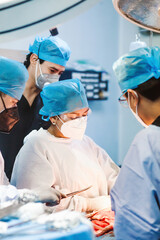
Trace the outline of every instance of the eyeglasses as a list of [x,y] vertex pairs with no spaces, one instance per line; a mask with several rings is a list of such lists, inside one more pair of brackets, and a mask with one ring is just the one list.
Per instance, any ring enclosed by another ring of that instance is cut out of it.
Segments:
[[[74,120],[78,118],[80,118],[76,116],[72,117],[70,115],[70,117],[65,114],[61,114],[60,117],[62,120],[67,121]],[[89,109],[86,115],[84,116],[81,117],[89,117],[91,115],[92,111],[90,108]],[[73,115],[74,115],[74,114],[73,113]]]
[[118,100],[121,105],[125,108],[128,108],[129,106],[127,100],[124,96],[124,94],[120,96]]

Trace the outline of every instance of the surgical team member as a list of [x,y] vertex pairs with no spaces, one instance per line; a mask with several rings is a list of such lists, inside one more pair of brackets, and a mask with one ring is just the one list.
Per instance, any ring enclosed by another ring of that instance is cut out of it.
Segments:
[[[18,123],[19,119],[17,104],[21,97],[25,87],[25,83],[28,78],[28,73],[24,65],[16,61],[8,59],[4,57],[0,56],[0,132],[4,132],[5,134],[9,134],[13,127]],[[9,197],[13,198],[13,187],[10,186],[7,178],[4,171],[4,160],[0,151],[0,203],[5,200],[9,200]],[[51,202],[58,201],[60,200],[61,194],[53,189],[45,188],[43,190],[37,189],[35,190],[41,200],[50,199]],[[14,188],[14,195],[19,193]],[[13,146],[17,142],[12,142]],[[7,184],[9,186],[3,186]]]
[[70,56],[70,49],[66,42],[58,37],[49,36],[51,37],[36,37],[34,42],[29,48],[30,53],[27,55],[26,60],[24,64],[28,70],[29,76],[23,95],[18,104],[18,108],[20,116],[20,120],[17,124],[13,130],[10,135],[0,134],[0,148],[2,152],[3,156],[5,160],[5,170],[8,177],[10,179],[13,166],[16,157],[23,143],[24,138],[28,133],[34,129],[39,129],[42,123],[41,118],[39,115],[39,111],[42,106],[42,102],[39,94],[43,87],[46,82],[49,83],[53,82],[58,81],[60,76],[65,69],[66,64]]
[[123,94],[123,100],[121,96],[120,101],[127,102],[131,110],[139,122],[146,128],[138,133],[132,143],[123,163],[122,168],[115,184],[111,192],[112,208],[115,212],[115,220],[114,231],[117,240],[127,239],[128,240],[137,239],[142,240],[151,239],[156,240],[160,239],[160,48],[156,47],[140,48],[129,53],[123,56],[114,63],[113,67]]
[[41,93],[44,106],[41,108],[40,113],[46,121],[50,120],[51,124],[47,131],[41,128],[39,131],[33,131],[26,137],[24,145],[21,149],[16,159],[11,180],[12,184],[19,188],[28,188],[30,189],[43,186],[56,188],[65,193],[83,189],[92,185],[90,189],[77,196],[70,198],[62,199],[59,209],[65,209],[67,208],[79,211],[91,211],[106,208],[110,208],[110,200],[109,196],[110,190],[113,186],[119,172],[119,168],[111,159],[106,152],[102,149],[91,139],[88,136],[84,135],[87,123],[87,117],[89,109],[87,100],[83,86],[78,79],[71,79],[50,84],[44,87]]

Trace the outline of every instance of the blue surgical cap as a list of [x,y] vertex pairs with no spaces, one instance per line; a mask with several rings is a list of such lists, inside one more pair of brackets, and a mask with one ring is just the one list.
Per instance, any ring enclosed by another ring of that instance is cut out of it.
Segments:
[[113,69],[118,80],[122,92],[126,92],[129,89],[134,89],[138,87],[141,84],[147,81],[153,77],[157,79],[160,78],[160,48],[158,47],[149,47],[145,48],[140,48],[130,52],[127,54],[119,58],[113,65]]
[[20,100],[21,97],[23,93],[25,87],[25,83],[29,77],[28,72],[24,65],[23,64],[13,60],[0,56],[0,91],[16,99]]
[[30,45],[29,50],[31,52],[37,55],[40,59],[54,63],[65,67],[68,60],[69,60],[70,54],[70,49],[67,43],[58,37],[56,36],[51,36],[47,37],[36,37],[34,42],[33,45]]
[[39,113],[43,116],[42,118],[47,121],[49,121],[49,117],[56,116],[61,114],[68,113],[88,107],[88,103],[83,85],[82,84],[79,79],[68,79],[70,80],[66,80],[60,81],[46,85],[43,89],[41,93],[41,97],[43,101],[44,106],[41,108]]

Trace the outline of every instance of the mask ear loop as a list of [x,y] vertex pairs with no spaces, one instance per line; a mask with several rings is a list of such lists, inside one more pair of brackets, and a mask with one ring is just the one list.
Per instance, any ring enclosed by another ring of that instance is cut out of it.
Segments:
[[39,55],[41,44],[41,42],[38,49],[38,61],[37,59],[39,68],[40,71],[40,73],[43,77],[43,74],[40,66]]
[[[57,115],[58,119],[60,120],[62,124],[64,124],[63,120]],[[54,124],[58,129],[61,133],[61,130],[58,126],[57,124]]]
[[43,77],[43,74],[40,66],[39,57],[37,60],[35,72],[35,80],[38,87],[38,80],[37,82],[38,76],[37,78],[38,66],[39,66],[41,76],[42,75]]
[[[138,112],[138,104],[137,102],[136,109],[136,113],[139,117]],[[138,95],[134,90],[134,92],[138,99]]]
[[35,77],[37,83],[37,75],[38,65],[39,59],[37,59],[36,67],[35,72]]
[[1,95],[0,95],[3,105],[6,111],[8,111],[6,107],[3,99]]
[[[128,104],[131,109],[130,102],[130,93],[128,91]],[[138,103],[136,106],[136,113],[138,113],[138,106],[137,108]],[[138,99],[138,95],[134,90],[134,93]]]
[[41,76],[42,75],[43,77],[42,69],[41,71],[40,62],[38,58],[38,64]]
[[64,124],[63,120],[57,115],[58,119],[60,120],[62,124]]
[[[129,99],[130,93],[128,91],[128,104],[131,110],[134,111],[131,109],[130,102],[130,97]],[[136,115],[139,116],[138,113],[138,103],[136,106]],[[134,91],[135,94],[138,99],[138,94]]]

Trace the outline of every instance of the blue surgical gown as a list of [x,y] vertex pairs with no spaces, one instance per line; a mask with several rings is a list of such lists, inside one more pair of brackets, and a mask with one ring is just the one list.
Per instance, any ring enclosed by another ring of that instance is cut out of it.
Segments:
[[114,229],[116,240],[130,240],[134,239],[139,240],[156,240],[160,239],[160,127],[158,126],[152,125],[137,134],[124,160],[122,168],[115,184],[111,191],[112,210],[116,211],[115,212],[115,220]]

